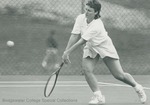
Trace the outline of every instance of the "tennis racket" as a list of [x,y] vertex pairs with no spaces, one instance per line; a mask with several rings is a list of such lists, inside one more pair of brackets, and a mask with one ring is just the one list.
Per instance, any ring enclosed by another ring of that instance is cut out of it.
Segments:
[[62,62],[59,67],[55,70],[56,71],[52,73],[48,79],[45,86],[44,91],[44,95],[45,97],[49,97],[53,91],[55,87],[59,73],[64,64],[63,62]]

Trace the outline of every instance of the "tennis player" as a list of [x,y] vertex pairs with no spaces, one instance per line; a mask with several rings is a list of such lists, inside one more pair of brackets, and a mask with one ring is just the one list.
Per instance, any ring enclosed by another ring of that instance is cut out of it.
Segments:
[[46,41],[47,46],[46,53],[46,54],[42,62],[42,66],[45,68],[48,68],[48,63],[50,58],[51,60],[53,57],[53,62],[54,68],[56,66],[57,67],[58,66],[57,61],[58,56],[57,58],[58,55],[57,52],[58,54],[58,45],[55,39],[54,40],[55,30],[51,30],[50,33],[50,34]]
[[138,95],[140,99],[141,103],[145,103],[147,98],[143,88],[140,84],[136,82],[132,76],[128,73],[124,72],[120,63],[119,58],[119,57],[115,48],[112,41],[108,35],[107,31],[106,31],[102,21],[100,18],[101,5],[98,0],[90,0],[86,3],[85,8],[85,12],[84,14],[80,14],[76,19],[72,32],[65,51],[62,57],[63,62],[67,64],[70,62],[69,57],[70,53],[71,53],[78,47],[84,44],[85,44],[85,46],[83,50],[83,56],[82,65],[86,80],[94,94],[89,103],[90,104],[104,104],[105,102],[105,98],[100,89],[98,86],[98,82],[94,74],[93,75],[93,71],[100,56],[114,77],[119,80],[133,87]]

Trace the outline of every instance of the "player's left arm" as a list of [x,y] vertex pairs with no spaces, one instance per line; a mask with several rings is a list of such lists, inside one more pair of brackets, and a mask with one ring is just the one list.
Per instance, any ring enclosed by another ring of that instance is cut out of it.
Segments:
[[72,52],[78,47],[86,43],[86,42],[87,41],[82,38],[81,37],[79,41],[78,41],[71,47],[66,51],[64,52],[67,53],[68,55]]
[[70,54],[76,49],[80,46],[86,43],[86,42],[87,41],[82,38],[80,38],[75,44],[65,51],[62,57],[63,61],[66,63],[70,62],[69,57]]

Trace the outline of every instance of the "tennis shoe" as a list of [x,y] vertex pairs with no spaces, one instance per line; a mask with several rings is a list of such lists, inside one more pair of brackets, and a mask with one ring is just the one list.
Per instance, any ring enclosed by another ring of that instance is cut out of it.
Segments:
[[144,90],[142,86],[138,84],[135,88],[135,90],[137,93],[142,104],[144,104],[146,102],[147,98],[147,97]]
[[91,98],[91,102],[90,100],[89,105],[100,105],[105,104],[105,97],[102,95],[101,97],[97,95],[95,95]]

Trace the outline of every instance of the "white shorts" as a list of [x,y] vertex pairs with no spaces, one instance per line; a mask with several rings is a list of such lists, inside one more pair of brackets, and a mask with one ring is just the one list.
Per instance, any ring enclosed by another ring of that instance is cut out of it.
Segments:
[[115,59],[119,59],[118,53],[117,52],[111,40],[112,39],[109,39],[103,42],[99,45],[95,46],[93,46],[89,43],[87,41],[86,45],[83,50],[83,58],[85,58],[89,56],[89,57],[94,58],[95,58],[97,54],[99,54],[101,58],[110,57]]

